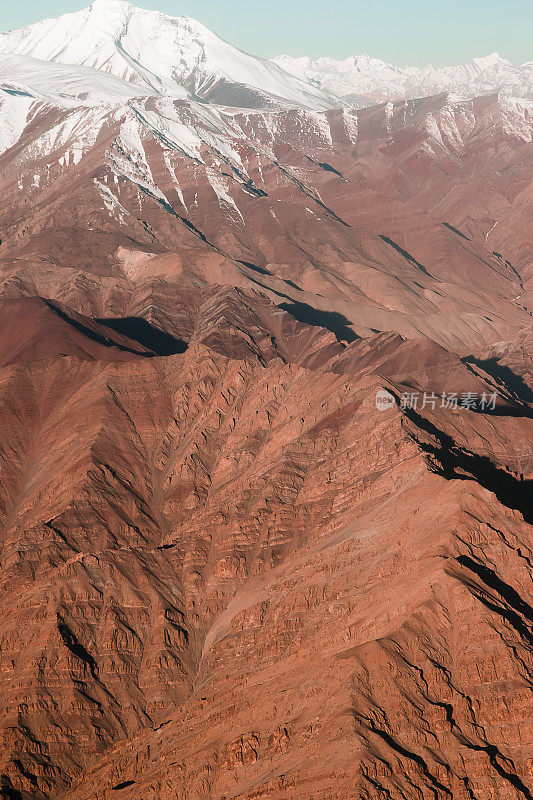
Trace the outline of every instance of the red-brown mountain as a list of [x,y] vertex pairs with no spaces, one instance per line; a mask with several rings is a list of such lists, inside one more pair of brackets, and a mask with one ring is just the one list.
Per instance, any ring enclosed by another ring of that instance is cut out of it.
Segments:
[[[533,247],[531,219],[533,114],[529,102],[495,95],[471,100],[445,94],[357,110],[266,66],[259,73],[232,48],[215,64],[212,40],[189,21],[164,30],[174,48],[193,32],[198,60],[167,73],[147,56],[130,6],[133,22],[103,64],[51,38],[52,23],[1,39],[0,177],[0,793],[5,800],[348,800],[529,800],[532,795],[531,657],[532,653],[531,560],[533,421],[531,302]],[[383,411],[375,396],[385,390],[396,400]],[[96,3],[110,13],[128,4]]]

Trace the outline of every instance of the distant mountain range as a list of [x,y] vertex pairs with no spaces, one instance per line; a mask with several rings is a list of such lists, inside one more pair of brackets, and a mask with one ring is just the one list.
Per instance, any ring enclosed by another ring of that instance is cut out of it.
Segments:
[[456,93],[462,97],[468,97],[497,92],[524,98],[533,98],[533,60],[518,67],[494,53],[484,58],[476,58],[469,64],[446,67],[398,67],[365,55],[358,55],[342,60],[323,58],[314,60],[283,55],[273,60],[284,70],[318,88],[324,89],[347,101],[362,103],[377,102],[387,99],[414,98],[436,94],[444,91]]

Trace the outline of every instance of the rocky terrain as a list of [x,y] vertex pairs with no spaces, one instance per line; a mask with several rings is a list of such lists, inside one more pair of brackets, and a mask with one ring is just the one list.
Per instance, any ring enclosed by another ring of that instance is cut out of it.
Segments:
[[193,20],[169,18],[113,0],[99,0],[84,12],[0,36],[0,599],[0,797],[10,800],[452,800],[530,800],[533,791],[531,530],[533,520],[532,229],[533,112],[530,101],[497,92],[473,99],[444,93],[361,108],[225,44]]

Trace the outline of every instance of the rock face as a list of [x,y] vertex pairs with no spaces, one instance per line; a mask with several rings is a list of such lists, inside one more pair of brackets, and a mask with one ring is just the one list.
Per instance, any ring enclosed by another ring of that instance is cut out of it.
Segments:
[[[533,771],[531,744],[533,391],[531,364],[531,112],[527,103],[497,96],[461,101],[443,95],[367,108],[310,108],[307,94],[297,108],[232,109],[186,91],[180,99],[143,84],[145,73],[108,74],[87,62],[68,71],[46,34],[39,46],[53,46],[39,79],[26,50],[9,55],[0,108],[0,431],[0,797],[6,800],[287,800],[531,800]],[[105,13],[126,7],[112,0]]]

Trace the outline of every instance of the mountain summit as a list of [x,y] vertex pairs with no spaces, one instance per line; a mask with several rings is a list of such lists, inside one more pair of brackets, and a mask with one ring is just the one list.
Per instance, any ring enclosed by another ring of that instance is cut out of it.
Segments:
[[225,42],[200,23],[188,17],[172,17],[156,11],[143,10],[123,0],[97,0],[80,12],[66,14],[56,19],[47,19],[22,29],[0,34],[0,54],[17,54],[47,61],[95,68],[158,93],[181,97],[191,96],[225,105],[244,107],[273,107],[282,104],[323,110],[334,106],[337,102],[329,94],[287,73],[271,61],[253,57]]

